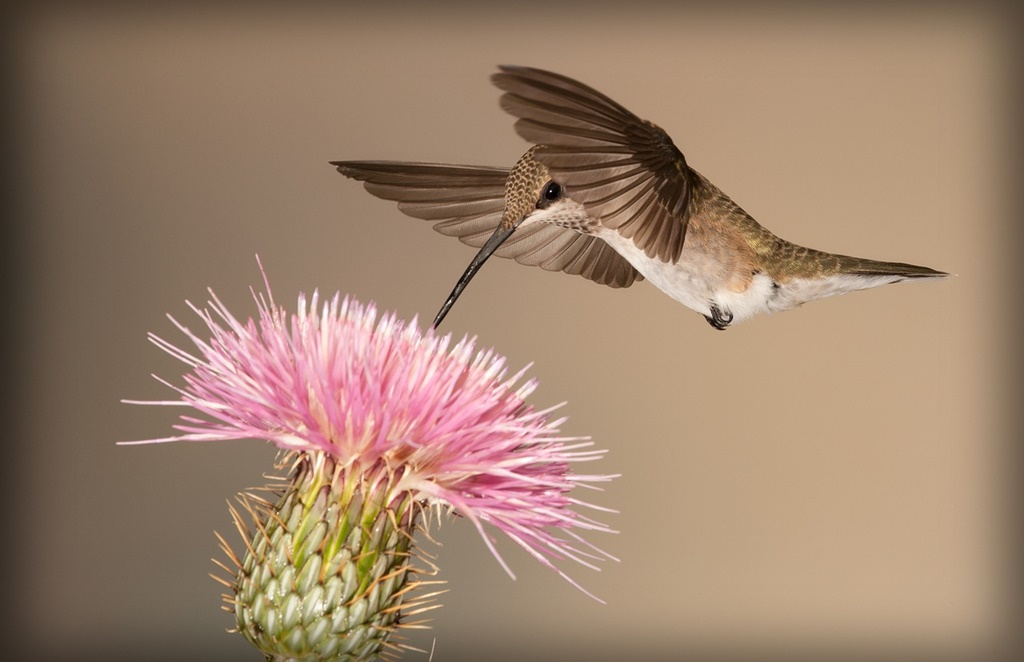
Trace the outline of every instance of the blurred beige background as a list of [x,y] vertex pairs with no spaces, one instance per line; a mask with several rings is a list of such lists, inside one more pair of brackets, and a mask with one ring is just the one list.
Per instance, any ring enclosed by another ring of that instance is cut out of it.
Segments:
[[824,301],[720,332],[646,283],[622,292],[496,259],[488,263],[446,320],[446,331],[475,334],[540,379],[537,406],[568,400],[566,432],[591,436],[610,452],[598,469],[624,475],[593,500],[621,512],[607,518],[620,535],[590,538],[622,559],[599,572],[568,570],[608,604],[596,604],[507,544],[502,546],[519,579],[509,580],[464,520],[442,526],[434,552],[450,589],[431,629],[409,639],[439,660],[830,657],[975,656],[1002,646],[1009,621],[1008,384],[1010,293],[1003,278],[1008,202],[1001,166],[1009,133],[1007,35],[997,14],[982,9],[813,11],[801,4],[768,9],[566,8],[539,3],[481,13],[458,3],[437,11],[417,9],[271,11],[38,11],[26,16],[18,45],[24,119],[24,278],[22,408],[17,424],[18,489],[13,622],[35,659],[258,659],[219,608],[220,587],[206,576],[217,553],[213,530],[233,535],[224,501],[269,470],[274,451],[261,442],[117,448],[114,441],[165,435],[178,411],[120,405],[120,398],[170,398],[150,372],[178,381],[183,368],[146,342],[148,330],[181,341],[164,313],[196,325],[184,301],[204,302],[208,285],[241,317],[255,312],[247,288],[261,283],[254,256],[260,254],[279,301],[292,303],[299,292],[340,290],[408,316],[431,318],[474,252],[371,196],[326,165],[331,159],[378,158],[511,165],[525,150],[488,79],[499,62],[540,66],[581,79],[668,130],[689,161],[771,230],[798,243],[849,254],[924,264],[959,274],[947,282],[895,286]]

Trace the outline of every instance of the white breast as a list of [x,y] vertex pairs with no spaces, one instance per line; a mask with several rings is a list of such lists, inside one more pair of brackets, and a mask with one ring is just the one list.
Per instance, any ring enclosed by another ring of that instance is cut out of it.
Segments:
[[616,232],[602,227],[596,229],[595,234],[605,241],[657,288],[683,305],[705,316],[711,315],[710,304],[714,299],[714,292],[707,278],[708,270],[690,261],[682,260],[680,264],[667,263],[650,257],[637,247],[631,239],[624,238]]

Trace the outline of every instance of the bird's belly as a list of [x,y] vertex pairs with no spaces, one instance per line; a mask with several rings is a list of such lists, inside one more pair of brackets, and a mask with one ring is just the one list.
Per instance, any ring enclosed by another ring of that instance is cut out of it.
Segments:
[[596,234],[604,240],[657,288],[681,304],[705,316],[712,316],[712,303],[722,311],[731,312],[733,325],[758,314],[782,309],[789,306],[779,306],[776,300],[778,286],[765,274],[755,274],[742,292],[731,289],[723,272],[723,265],[706,256],[684,249],[678,263],[670,263],[650,258],[629,239],[624,238],[616,232],[605,230]]
[[711,298],[712,288],[706,272],[691,260],[682,260],[678,263],[670,263],[651,258],[636,246],[631,239],[622,237],[619,233],[601,227],[596,234],[622,256],[653,285],[676,301],[697,312],[706,316],[711,314]]

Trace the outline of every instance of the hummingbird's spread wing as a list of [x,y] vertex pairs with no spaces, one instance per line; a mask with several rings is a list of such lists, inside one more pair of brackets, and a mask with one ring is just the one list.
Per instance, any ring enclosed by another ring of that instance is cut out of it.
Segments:
[[[435,222],[434,229],[444,235],[458,237],[463,243],[478,248],[484,245],[500,222],[505,203],[505,183],[509,174],[509,169],[487,167],[384,161],[341,161],[332,163],[342,174],[363,182],[366,189],[377,197],[398,202],[399,209],[410,216]],[[626,287],[643,278],[627,261],[600,239],[553,225],[540,223],[519,228],[494,254],[513,259],[522,264],[579,275],[611,287]]]
[[681,252],[688,219],[688,205],[693,182],[683,155],[661,128],[640,118],[596,90],[564,76],[532,68],[504,66],[491,79],[502,90],[501,107],[519,119],[514,126],[522,137],[539,146],[535,156],[563,186],[567,196],[584,205],[590,215],[634,242],[649,257],[669,262],[677,261]]

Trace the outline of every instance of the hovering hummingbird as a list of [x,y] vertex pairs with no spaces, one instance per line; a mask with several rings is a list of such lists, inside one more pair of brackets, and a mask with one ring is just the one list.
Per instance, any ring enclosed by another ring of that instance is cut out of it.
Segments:
[[436,230],[479,249],[434,320],[435,329],[484,262],[493,254],[549,270],[577,274],[610,287],[627,287],[645,278],[673,299],[703,315],[719,331],[760,313],[788,310],[812,300],[910,279],[944,277],[948,274],[926,267],[843,256],[798,246],[771,234],[689,164],[665,131],[588,86],[565,76],[533,68],[503,66],[491,79],[503,91],[500,106],[518,118],[514,126],[519,135],[534,144],[511,169],[488,167],[388,161],[332,161],[340,173],[362,182],[371,195],[398,202],[399,209],[413,217],[434,221]]

